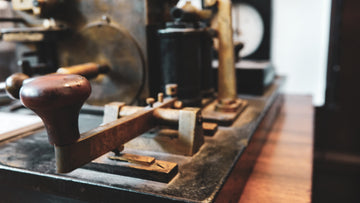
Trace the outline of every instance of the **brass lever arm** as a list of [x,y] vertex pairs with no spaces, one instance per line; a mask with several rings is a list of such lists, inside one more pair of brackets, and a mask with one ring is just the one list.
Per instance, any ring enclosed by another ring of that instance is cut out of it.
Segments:
[[156,102],[153,108],[145,108],[132,115],[124,117],[91,130],[80,135],[80,139],[73,144],[62,146],[57,146],[55,143],[55,151],[57,172],[62,173],[67,173],[93,160],[110,151],[118,148],[127,142],[156,126],[156,119],[154,116],[154,111],[159,108],[171,107],[176,100],[177,99],[165,99],[164,103]]

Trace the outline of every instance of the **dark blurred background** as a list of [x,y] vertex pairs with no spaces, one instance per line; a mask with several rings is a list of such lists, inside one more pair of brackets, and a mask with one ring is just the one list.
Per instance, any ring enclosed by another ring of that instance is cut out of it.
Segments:
[[359,90],[360,62],[360,23],[360,1],[356,0],[332,0],[331,22],[327,74],[325,105],[321,107],[316,107],[315,120],[314,161],[313,170],[313,185],[312,198],[313,202],[360,202],[360,121],[359,117],[360,113],[360,94]]

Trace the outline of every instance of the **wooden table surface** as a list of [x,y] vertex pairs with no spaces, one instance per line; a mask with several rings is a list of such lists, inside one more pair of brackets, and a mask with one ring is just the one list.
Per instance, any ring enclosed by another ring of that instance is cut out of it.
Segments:
[[285,102],[280,114],[275,122],[266,142],[258,158],[251,174],[240,198],[239,203],[258,202],[260,203],[265,202],[281,203],[311,202],[312,155],[313,151],[313,108],[310,96],[285,95]]

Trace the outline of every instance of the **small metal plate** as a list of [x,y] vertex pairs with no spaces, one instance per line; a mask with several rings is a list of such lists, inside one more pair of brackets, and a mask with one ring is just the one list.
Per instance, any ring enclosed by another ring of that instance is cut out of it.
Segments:
[[[113,153],[109,153],[109,154],[105,155],[82,167],[83,168],[114,174],[150,180],[167,183],[177,174],[178,170],[178,166],[176,163],[165,161],[155,159],[152,164],[143,164],[131,162],[124,161],[120,161],[112,160],[107,157]],[[137,156],[138,159],[145,159],[152,158],[154,157],[141,156]]]
[[237,110],[233,112],[227,112],[215,111],[216,106],[218,102],[217,100],[214,101],[205,107],[202,111],[202,116],[205,122],[214,122],[224,126],[230,126],[238,117],[241,113],[246,107],[248,103],[247,101],[238,99],[237,102],[239,102],[239,106]]

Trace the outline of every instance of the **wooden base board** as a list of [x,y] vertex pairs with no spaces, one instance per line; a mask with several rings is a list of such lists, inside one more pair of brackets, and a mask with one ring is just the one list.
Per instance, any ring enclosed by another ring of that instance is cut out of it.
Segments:
[[30,134],[37,130],[44,128],[44,124],[43,123],[39,117],[34,115],[27,115],[10,113],[0,112],[0,121],[1,119],[0,128],[0,141],[5,141],[20,135],[23,136],[26,134]]
[[[130,161],[120,160],[115,160],[112,152],[104,155],[88,164],[82,167],[84,168],[104,172],[108,173],[115,174],[137,178],[167,183],[176,175],[178,171],[178,167],[177,163],[170,162],[158,160],[152,157],[143,156],[137,155],[131,155],[133,159],[135,157],[134,161],[128,160]],[[140,160],[154,160],[147,163],[139,161]]]
[[236,111],[232,112],[227,112],[215,111],[216,106],[218,102],[217,100],[214,101],[210,103],[210,104],[203,108],[202,113],[203,120],[207,122],[214,122],[220,124],[218,125],[226,126],[230,126],[237,118],[246,107],[248,103],[246,100],[240,100],[239,98],[240,103],[239,107]]

